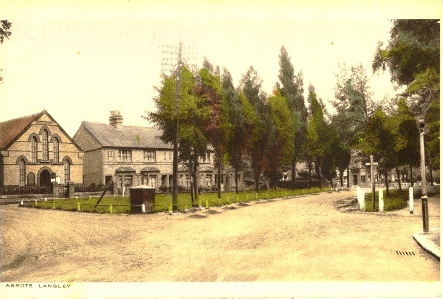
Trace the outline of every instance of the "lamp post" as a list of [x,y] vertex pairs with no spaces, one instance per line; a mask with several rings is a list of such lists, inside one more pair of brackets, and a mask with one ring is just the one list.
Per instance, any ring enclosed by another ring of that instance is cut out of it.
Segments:
[[425,123],[423,118],[419,119],[420,141],[421,170],[422,192],[421,200],[422,202],[422,211],[423,227],[423,231],[425,232],[429,232],[429,227],[428,206],[428,202],[426,182],[425,161],[424,134],[425,136]]
[[421,200],[422,202],[422,210],[423,230],[425,233],[429,232],[428,202],[426,181],[425,156],[424,136],[426,132],[426,126],[424,118],[432,100],[434,90],[428,87],[422,87],[416,92],[420,97],[421,101],[419,100],[415,105],[415,109],[411,109],[415,115],[418,119],[418,124],[420,136],[419,138],[420,146],[420,160],[422,192]]
[[[178,46],[164,46],[162,62],[162,70],[165,75],[169,70],[171,75],[172,75],[176,78],[174,111],[175,115],[175,126],[173,142],[173,168],[172,208],[175,213],[178,209],[178,158],[179,128],[179,123],[178,114],[179,110],[182,70],[183,65],[186,65],[191,68],[195,68],[196,66],[193,62],[196,58],[196,52],[194,48],[188,47],[184,47],[182,42],[179,42]],[[171,71],[175,66],[175,72]]]

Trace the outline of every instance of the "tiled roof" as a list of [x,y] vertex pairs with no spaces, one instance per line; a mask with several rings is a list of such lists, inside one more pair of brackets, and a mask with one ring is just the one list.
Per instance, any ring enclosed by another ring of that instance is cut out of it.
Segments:
[[15,140],[16,140],[27,127],[45,111],[38,113],[10,120],[0,123],[0,149],[5,149]]
[[159,129],[152,127],[130,126],[123,126],[122,129],[117,129],[111,125],[102,123],[89,122],[85,121],[81,123],[94,137],[103,147],[139,148],[156,148],[160,149],[171,148],[171,146],[160,140],[161,132]]

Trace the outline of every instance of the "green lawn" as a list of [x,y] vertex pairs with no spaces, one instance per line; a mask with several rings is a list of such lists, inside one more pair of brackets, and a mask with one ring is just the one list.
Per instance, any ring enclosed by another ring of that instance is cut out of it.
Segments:
[[[409,193],[407,189],[402,191],[391,189],[389,191],[389,196],[386,196],[386,190],[383,190],[384,211],[388,211],[399,210],[404,208],[408,206]],[[375,211],[373,208],[373,192],[365,194],[365,211],[372,212],[379,212],[379,191],[375,191]]]
[[[27,204],[27,206],[49,209],[56,209],[72,211],[92,212],[101,213],[130,213],[130,201],[129,197],[121,197],[113,196],[111,197],[103,197],[99,204],[94,208],[100,197],[83,198],[53,199],[41,200]],[[199,195],[197,200],[194,204],[194,206],[210,207],[228,205],[232,203],[245,202],[255,200],[268,199],[295,196],[317,193],[329,190],[329,188],[312,188],[310,189],[294,190],[279,189],[267,191],[262,191],[256,194],[254,191],[240,192],[236,195],[235,192],[222,192],[220,200],[217,196],[217,193],[203,193]],[[172,194],[155,194],[154,212],[158,212],[167,211],[172,209]],[[189,193],[179,193],[177,206],[180,212],[193,206]]]

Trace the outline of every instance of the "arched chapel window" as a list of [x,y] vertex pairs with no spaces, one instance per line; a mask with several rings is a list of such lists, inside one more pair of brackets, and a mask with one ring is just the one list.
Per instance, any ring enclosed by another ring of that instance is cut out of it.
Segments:
[[49,155],[48,138],[48,133],[46,129],[44,129],[42,133],[42,160],[46,161],[49,160]]
[[19,162],[19,186],[25,186],[26,182],[26,165],[24,159],[21,159]]
[[59,142],[57,138],[54,138],[53,143],[53,149],[54,161],[52,162],[56,163],[59,163]]
[[66,185],[70,180],[70,162],[67,160],[65,160],[64,165],[64,179]]
[[37,143],[38,145],[37,139],[34,135],[31,140],[31,159],[32,163],[37,163]]

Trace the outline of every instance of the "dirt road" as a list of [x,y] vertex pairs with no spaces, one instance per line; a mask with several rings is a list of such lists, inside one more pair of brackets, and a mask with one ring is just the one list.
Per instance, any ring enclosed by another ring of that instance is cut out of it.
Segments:
[[[338,199],[351,197],[353,192],[339,192],[272,201],[262,201],[243,206],[235,204],[222,208],[213,208],[193,213],[135,215],[95,214],[24,208],[20,208],[16,205],[0,206],[1,236],[1,281],[44,281],[121,282],[198,281],[202,282],[233,281],[247,282],[268,281],[440,281],[439,261],[421,249],[413,239],[412,234],[423,229],[420,214],[409,215],[408,210],[386,213],[342,213],[333,206]],[[430,209],[430,227],[439,227],[440,214]]]

